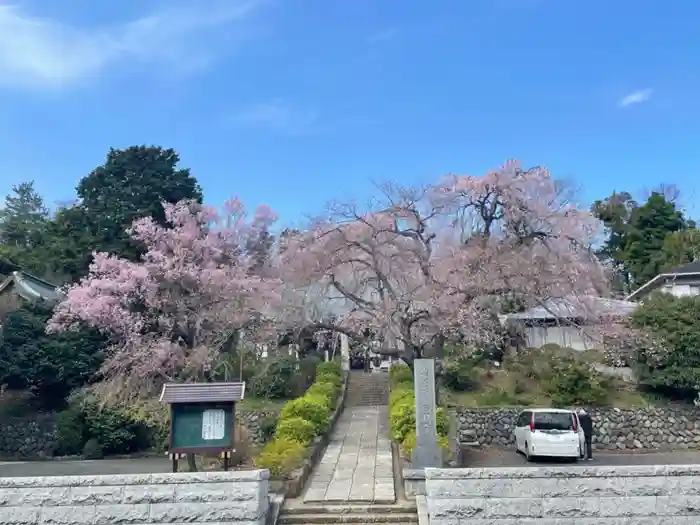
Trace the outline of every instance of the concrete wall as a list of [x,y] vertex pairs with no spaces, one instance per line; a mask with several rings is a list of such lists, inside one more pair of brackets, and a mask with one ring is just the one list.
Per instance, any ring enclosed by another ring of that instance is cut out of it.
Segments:
[[565,348],[569,348],[582,352],[591,349],[596,349],[601,347],[600,342],[594,340],[581,331],[579,327],[561,326],[530,326],[523,328],[525,341],[528,348],[539,348],[548,344],[555,344]]
[[536,467],[489,469],[426,469],[426,500],[431,525],[689,525],[700,524],[700,465],[684,466],[558,467]]
[[268,509],[268,470],[255,471],[97,476],[0,478],[0,523],[7,525],[97,525],[128,524],[149,525],[153,524],[218,523],[249,525],[264,525]]

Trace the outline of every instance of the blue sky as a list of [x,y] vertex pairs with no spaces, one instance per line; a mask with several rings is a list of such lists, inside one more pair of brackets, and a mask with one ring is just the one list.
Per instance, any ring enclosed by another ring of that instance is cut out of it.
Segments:
[[393,0],[122,0],[118,2],[26,0],[0,1],[0,192],[6,193],[13,183],[32,178],[49,203],[73,199],[75,183],[103,160],[108,148],[151,143],[175,148],[200,181],[211,204],[237,193],[249,204],[266,203],[277,209],[285,223],[317,211],[331,198],[364,198],[373,191],[372,181],[428,182],[448,172],[478,174],[511,158],[549,167],[556,176],[573,178],[582,186],[582,199],[600,198],[613,190],[637,190],[664,182],[679,184],[690,207],[700,186],[696,156],[700,142],[700,30],[700,1],[439,0],[416,2]]

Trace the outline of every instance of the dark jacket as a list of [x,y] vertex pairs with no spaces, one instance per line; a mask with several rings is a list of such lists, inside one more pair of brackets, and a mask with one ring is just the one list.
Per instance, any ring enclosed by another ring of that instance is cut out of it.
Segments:
[[593,430],[593,425],[591,417],[587,414],[578,414],[579,421],[582,428],[586,436],[592,436]]

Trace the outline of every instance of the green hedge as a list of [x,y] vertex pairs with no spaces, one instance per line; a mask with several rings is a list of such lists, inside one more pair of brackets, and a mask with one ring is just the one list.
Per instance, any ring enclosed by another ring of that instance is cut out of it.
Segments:
[[315,437],[323,434],[328,430],[335,405],[339,396],[342,383],[342,369],[336,362],[324,362],[317,365],[315,381],[302,397],[287,402],[281,411],[275,434],[275,438],[267,444],[255,459],[255,467],[268,469],[274,478],[285,477],[300,465]]
[[[400,444],[409,456],[415,446],[416,434],[416,416],[415,395],[413,387],[413,374],[408,366],[391,366],[390,373],[390,379],[391,389],[389,402],[390,416],[390,428],[393,439]],[[436,423],[439,445],[444,449],[448,449],[449,420],[443,407],[438,407],[436,411]]]

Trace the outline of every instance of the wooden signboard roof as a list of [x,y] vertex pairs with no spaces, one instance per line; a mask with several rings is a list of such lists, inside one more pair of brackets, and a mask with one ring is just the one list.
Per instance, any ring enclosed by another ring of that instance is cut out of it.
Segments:
[[245,382],[221,382],[219,383],[173,383],[164,385],[160,398],[161,401],[172,404],[177,403],[198,403],[221,402],[237,402],[243,400],[245,389]]

